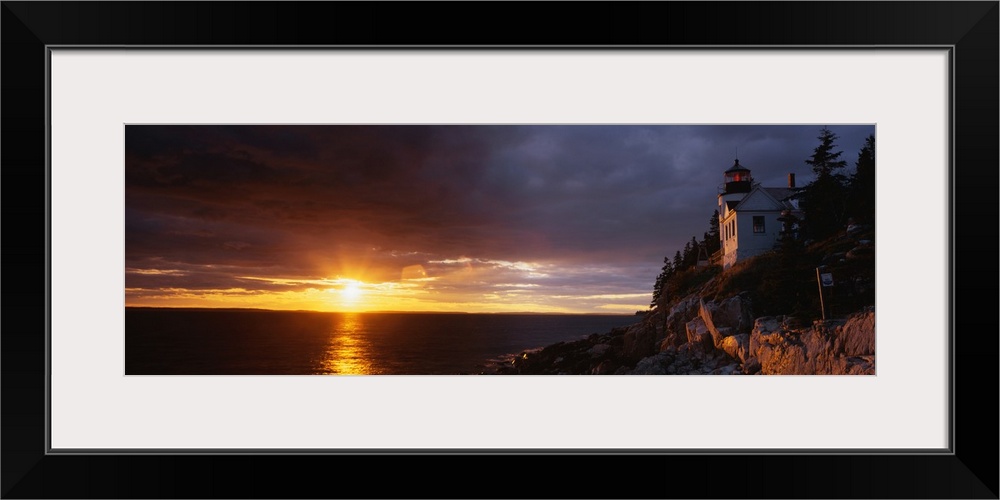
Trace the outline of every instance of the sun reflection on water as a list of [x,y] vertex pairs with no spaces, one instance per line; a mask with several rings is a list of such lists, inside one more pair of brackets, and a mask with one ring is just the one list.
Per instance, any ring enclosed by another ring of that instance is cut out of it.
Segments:
[[341,316],[340,321],[333,324],[325,355],[318,372],[324,374],[355,375],[365,375],[374,373],[374,367],[371,361],[369,342],[364,338],[362,320],[359,314],[353,313],[346,313]]

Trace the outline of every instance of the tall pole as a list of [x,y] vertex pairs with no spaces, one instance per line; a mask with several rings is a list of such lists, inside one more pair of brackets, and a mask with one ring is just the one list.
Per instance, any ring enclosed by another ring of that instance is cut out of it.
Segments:
[[820,299],[821,305],[821,312],[823,321],[825,321],[825,308],[823,300],[823,289],[821,280],[820,275],[820,269],[818,266],[816,269],[816,276]]

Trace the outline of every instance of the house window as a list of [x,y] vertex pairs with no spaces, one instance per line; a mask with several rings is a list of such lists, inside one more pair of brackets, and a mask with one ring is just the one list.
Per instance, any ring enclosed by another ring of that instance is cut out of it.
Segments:
[[765,233],[765,227],[764,216],[753,216],[753,233]]

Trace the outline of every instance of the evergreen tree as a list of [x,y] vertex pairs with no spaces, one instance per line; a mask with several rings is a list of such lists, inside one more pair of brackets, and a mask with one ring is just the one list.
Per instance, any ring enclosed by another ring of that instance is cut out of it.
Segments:
[[800,206],[805,213],[805,231],[809,239],[823,239],[836,233],[846,223],[846,189],[844,176],[837,171],[846,165],[845,161],[839,159],[843,151],[835,151],[837,135],[824,126],[819,137],[820,145],[815,148],[812,156],[806,160],[818,177],[803,189],[800,196]]
[[869,135],[866,139],[864,146],[859,152],[855,172],[851,178],[849,188],[852,207],[852,215],[856,222],[868,224],[875,222],[876,187],[875,176],[875,135]]
[[673,259],[673,268],[675,272],[680,272],[683,268],[683,258],[680,251],[677,251]]
[[686,269],[692,265],[692,255],[693,249],[691,241],[688,241],[685,245],[682,254],[682,268]]
[[686,243],[682,255],[683,268],[694,267],[697,263],[699,247],[696,237],[692,236],[691,240]]
[[664,264],[659,275],[657,277],[654,286],[652,300],[650,306],[652,307],[657,305],[661,298],[665,298],[666,284],[673,273],[673,266],[669,257],[664,257]]
[[782,228],[778,238],[778,248],[780,252],[785,253],[801,250],[801,243],[799,239],[796,235],[796,228],[800,221],[793,213],[783,213],[779,218]]
[[805,162],[812,167],[814,173],[819,177],[835,174],[835,171],[846,166],[846,161],[839,159],[843,151],[834,151],[835,141],[839,138],[835,133],[824,127],[817,138],[821,141],[820,145],[815,148],[812,157]]
[[691,250],[690,254],[686,257],[686,264],[690,267],[695,267],[697,264],[699,256],[700,246],[695,236],[692,236],[691,240],[688,242],[688,246],[690,246]]
[[719,214],[718,210],[715,210],[709,222],[709,230],[704,235],[704,244],[706,251],[710,257],[721,248],[720,230],[719,221]]

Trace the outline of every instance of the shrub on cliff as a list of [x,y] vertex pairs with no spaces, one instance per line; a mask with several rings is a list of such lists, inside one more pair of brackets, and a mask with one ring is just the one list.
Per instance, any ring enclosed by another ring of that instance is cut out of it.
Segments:
[[659,276],[654,306],[661,311],[666,311],[680,300],[694,293],[705,300],[722,301],[743,292],[749,293],[754,306],[754,313],[760,315],[792,315],[808,320],[818,319],[822,316],[817,279],[817,267],[824,266],[821,272],[833,274],[835,286],[823,289],[827,317],[840,317],[875,304],[875,235],[874,226],[843,227],[830,237],[804,245],[797,241],[784,241],[773,251],[740,261],[723,272],[719,266],[692,267],[676,270],[665,261],[665,271]]
[[755,313],[761,315],[792,315],[810,319],[820,319],[821,312],[816,274],[817,267],[824,266],[823,272],[833,274],[835,286],[824,290],[827,309],[838,316],[850,313],[875,304],[875,268],[874,231],[860,231],[850,235],[843,230],[829,238],[816,242],[806,247],[788,245],[759,256],[740,261],[724,272],[701,290],[701,296],[719,301],[745,291],[750,293],[755,307]]
[[665,284],[661,293],[667,303],[675,301],[696,292],[704,285],[719,274],[722,269],[718,266],[705,266],[703,267],[692,267],[684,269],[680,271],[676,271],[667,279]]
[[764,315],[789,314],[801,314],[811,308],[810,291],[809,284],[813,285],[812,291],[815,291],[815,283],[811,280],[806,267],[798,257],[785,255],[776,251],[740,261],[719,276],[718,280],[703,291],[703,296],[719,301],[736,295],[742,292],[748,292],[755,306],[755,314]]

